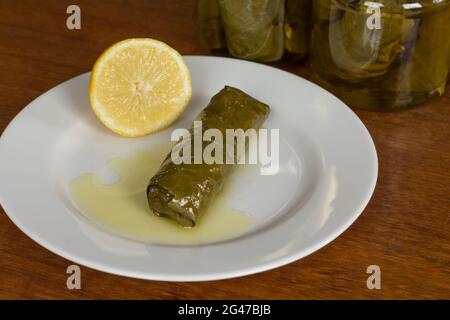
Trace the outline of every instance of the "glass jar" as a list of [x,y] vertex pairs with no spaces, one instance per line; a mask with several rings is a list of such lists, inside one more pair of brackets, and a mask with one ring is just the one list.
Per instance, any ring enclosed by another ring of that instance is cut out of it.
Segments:
[[375,0],[369,1],[347,0],[315,0],[313,6],[313,23],[311,53],[311,65],[313,72],[313,80],[335,94],[352,107],[379,110],[392,110],[405,108],[423,103],[431,98],[444,94],[449,69],[450,35],[450,0]]
[[208,49],[217,49],[226,48],[233,57],[263,62],[272,62],[277,61],[286,56],[299,59],[305,57],[309,51],[312,4],[310,0],[197,0],[197,27],[201,44]]

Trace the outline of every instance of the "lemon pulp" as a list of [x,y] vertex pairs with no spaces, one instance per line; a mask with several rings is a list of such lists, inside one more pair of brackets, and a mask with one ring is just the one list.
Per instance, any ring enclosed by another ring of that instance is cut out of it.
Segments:
[[189,70],[180,54],[166,44],[157,40],[144,38],[142,39],[130,39],[119,42],[110,47],[97,59],[92,72],[89,91],[92,109],[103,124],[120,135],[132,137],[141,136],[165,128],[174,122],[185,109],[190,99],[192,90]]

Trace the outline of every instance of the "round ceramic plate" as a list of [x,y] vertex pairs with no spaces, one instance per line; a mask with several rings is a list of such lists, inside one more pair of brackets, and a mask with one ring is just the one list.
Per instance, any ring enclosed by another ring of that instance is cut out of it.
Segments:
[[[20,112],[3,133],[0,140],[0,202],[8,216],[24,233],[49,250],[76,263],[107,272],[137,278],[174,281],[197,281],[229,278],[251,274],[279,267],[304,257],[326,245],[347,229],[363,211],[373,192],[377,177],[377,156],[373,142],[366,128],[354,113],[338,99],[323,89],[297,76],[266,65],[226,58],[195,56],[186,56],[186,60],[191,72],[193,84],[193,96],[184,114],[172,127],[156,134],[134,139],[120,137],[106,129],[95,117],[89,105],[88,92],[89,73],[78,76],[57,86],[36,99]],[[213,244],[194,246],[168,246],[128,240],[85,221],[75,211],[68,187],[73,179],[85,172],[97,172],[109,159],[126,155],[133,151],[168,139],[173,128],[188,127],[199,111],[207,105],[211,97],[226,85],[237,87],[269,105],[272,111],[264,127],[280,129],[280,165],[277,174],[263,177],[257,172],[240,180],[230,198],[232,207],[251,213],[254,224],[248,232],[237,238]]]

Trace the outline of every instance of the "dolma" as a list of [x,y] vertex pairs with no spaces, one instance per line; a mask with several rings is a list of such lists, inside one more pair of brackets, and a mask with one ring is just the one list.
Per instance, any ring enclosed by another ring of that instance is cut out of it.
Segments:
[[[150,208],[158,215],[172,218],[182,225],[188,227],[196,226],[198,219],[221,189],[226,178],[230,173],[234,164],[227,164],[225,160],[222,164],[218,163],[208,164],[195,164],[193,148],[191,148],[191,163],[175,164],[172,160],[171,153],[166,157],[157,173],[151,178],[147,190],[147,195]],[[208,106],[195,118],[202,123],[202,133],[209,129],[218,129],[225,138],[226,129],[241,129],[245,131],[251,128],[258,129],[268,116],[270,110],[268,106],[238,89],[227,86],[212,98]],[[194,132],[199,129],[192,126],[189,130],[190,137],[189,141],[193,141]],[[227,158],[227,148],[223,147],[223,156]],[[234,155],[230,155],[236,158],[237,147],[235,140]]]

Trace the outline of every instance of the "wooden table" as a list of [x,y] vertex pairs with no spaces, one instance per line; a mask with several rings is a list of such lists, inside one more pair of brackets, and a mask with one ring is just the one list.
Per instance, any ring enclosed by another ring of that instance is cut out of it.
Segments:
[[[82,267],[82,289],[71,291],[66,288],[66,269],[70,262],[46,250],[23,234],[0,209],[0,298],[131,298],[146,299],[225,298],[248,299],[261,298],[287,299],[325,298],[450,298],[450,226],[449,222],[450,202],[450,93],[442,98],[409,111],[394,113],[380,113],[355,110],[370,131],[377,147],[379,159],[379,178],[374,195],[361,217],[340,237],[314,254],[284,267],[254,275],[230,280],[198,283],[174,283],[138,280],[113,275]],[[119,1],[65,1],[0,0],[0,133],[18,112],[39,95],[63,81],[90,70],[95,60],[106,47],[119,40],[134,37],[152,37],[165,41],[183,54],[208,54],[197,43],[194,22],[194,1],[165,0]],[[67,30],[66,25],[66,8],[74,2],[80,6],[82,15],[81,30]],[[366,267],[373,264],[381,266],[382,290],[369,290],[366,286]],[[286,70],[307,77],[309,73],[303,64],[280,66]]]

